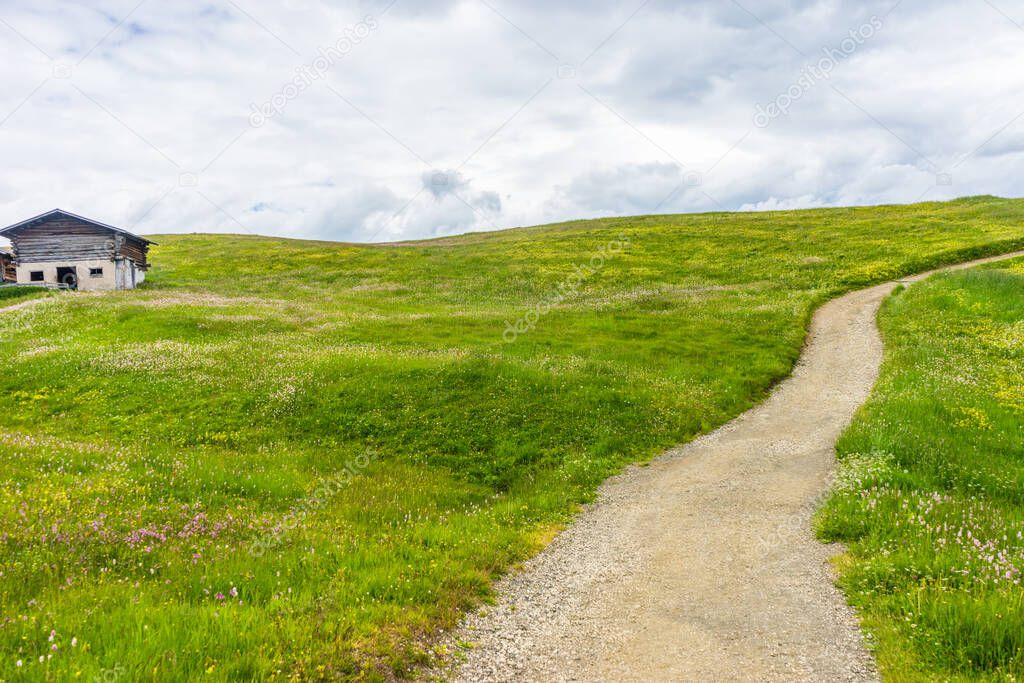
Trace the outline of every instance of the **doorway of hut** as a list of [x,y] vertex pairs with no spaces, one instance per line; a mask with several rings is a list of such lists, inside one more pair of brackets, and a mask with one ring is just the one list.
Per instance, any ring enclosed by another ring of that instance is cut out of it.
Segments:
[[76,268],[72,267],[57,267],[57,279],[60,284],[72,289],[77,289],[78,283]]

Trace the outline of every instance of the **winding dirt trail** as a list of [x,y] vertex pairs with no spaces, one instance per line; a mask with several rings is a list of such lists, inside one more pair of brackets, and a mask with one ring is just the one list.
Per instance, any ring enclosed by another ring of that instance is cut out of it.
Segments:
[[0,307],[0,314],[12,312],[37,305],[41,301],[46,300],[43,298],[35,298],[4,307]]
[[[712,433],[665,454],[646,467],[633,467],[603,484],[598,499],[539,555],[499,584],[499,604],[468,617],[454,638],[476,644],[453,677],[460,681],[874,681],[878,676],[853,614],[834,585],[829,559],[837,551],[814,540],[809,518],[827,491],[834,465],[834,442],[868,396],[879,372],[883,348],[875,323],[877,309],[897,283],[889,283],[843,296],[821,307],[814,317],[806,346],[792,376],[779,385],[767,401]],[[954,266],[960,268],[1024,255],[1019,252]],[[930,272],[903,281],[921,280]]]

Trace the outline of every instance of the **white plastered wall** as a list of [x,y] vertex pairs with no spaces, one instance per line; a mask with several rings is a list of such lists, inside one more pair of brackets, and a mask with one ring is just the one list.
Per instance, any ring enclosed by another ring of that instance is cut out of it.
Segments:
[[[56,269],[66,267],[75,267],[78,280],[78,289],[83,291],[96,290],[113,290],[118,289],[117,273],[119,269],[113,260],[109,261],[65,262],[51,262],[20,264],[16,268],[18,284],[47,284],[54,285],[59,284]],[[41,271],[45,274],[43,282],[32,282],[31,273]],[[92,268],[102,268],[102,275],[98,276],[89,275]],[[129,288],[131,282],[129,274],[128,283]],[[134,267],[132,263],[127,267]]]

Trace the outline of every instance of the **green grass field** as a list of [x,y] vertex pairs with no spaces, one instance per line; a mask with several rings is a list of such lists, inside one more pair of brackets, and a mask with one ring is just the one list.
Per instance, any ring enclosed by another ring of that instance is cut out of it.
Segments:
[[849,543],[849,554],[842,563],[842,586],[877,640],[879,660],[888,681],[1013,681],[1024,677],[1024,451],[1024,260],[1006,265],[938,276],[897,295],[883,306],[881,325],[887,348],[882,376],[873,396],[838,445],[842,465],[838,489],[818,518],[823,538]]
[[757,402],[793,367],[813,307],[841,292],[952,261],[1024,247],[1024,201],[974,197],[952,203],[775,213],[645,217],[570,223],[387,248],[237,236],[160,236],[149,280],[138,292],[63,295],[0,317],[2,424],[0,453],[0,680],[30,680],[122,675],[128,680],[386,679],[407,674],[432,657],[432,637],[483,598],[500,573],[538,550],[610,473],[718,426]]
[[6,286],[8,287],[0,287],[0,308],[15,304],[25,300],[54,294],[54,292],[36,287]]

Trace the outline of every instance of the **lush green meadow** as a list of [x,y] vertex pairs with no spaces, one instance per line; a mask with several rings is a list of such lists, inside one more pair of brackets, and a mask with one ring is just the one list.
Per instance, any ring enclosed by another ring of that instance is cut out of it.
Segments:
[[0,287],[0,308],[11,305],[27,299],[45,296],[51,292],[40,288],[30,287],[20,287],[9,286],[5,287]]
[[1005,265],[937,276],[896,295],[885,303],[880,321],[887,347],[882,376],[873,396],[838,445],[842,468],[837,490],[818,518],[824,538],[851,544],[841,566],[843,587],[877,640],[879,660],[888,681],[931,681],[1020,680],[1024,675],[1024,349],[1024,260]]
[[135,292],[61,295],[0,317],[2,427],[0,449],[0,680],[31,680],[123,675],[127,680],[385,678],[406,675],[432,656],[432,636],[481,599],[499,574],[536,551],[610,473],[723,423],[765,396],[797,359],[812,308],[843,291],[957,260],[1024,247],[1024,201],[975,198],[944,204],[771,213],[644,217],[571,223],[389,247],[230,236],[160,236],[146,286]]

